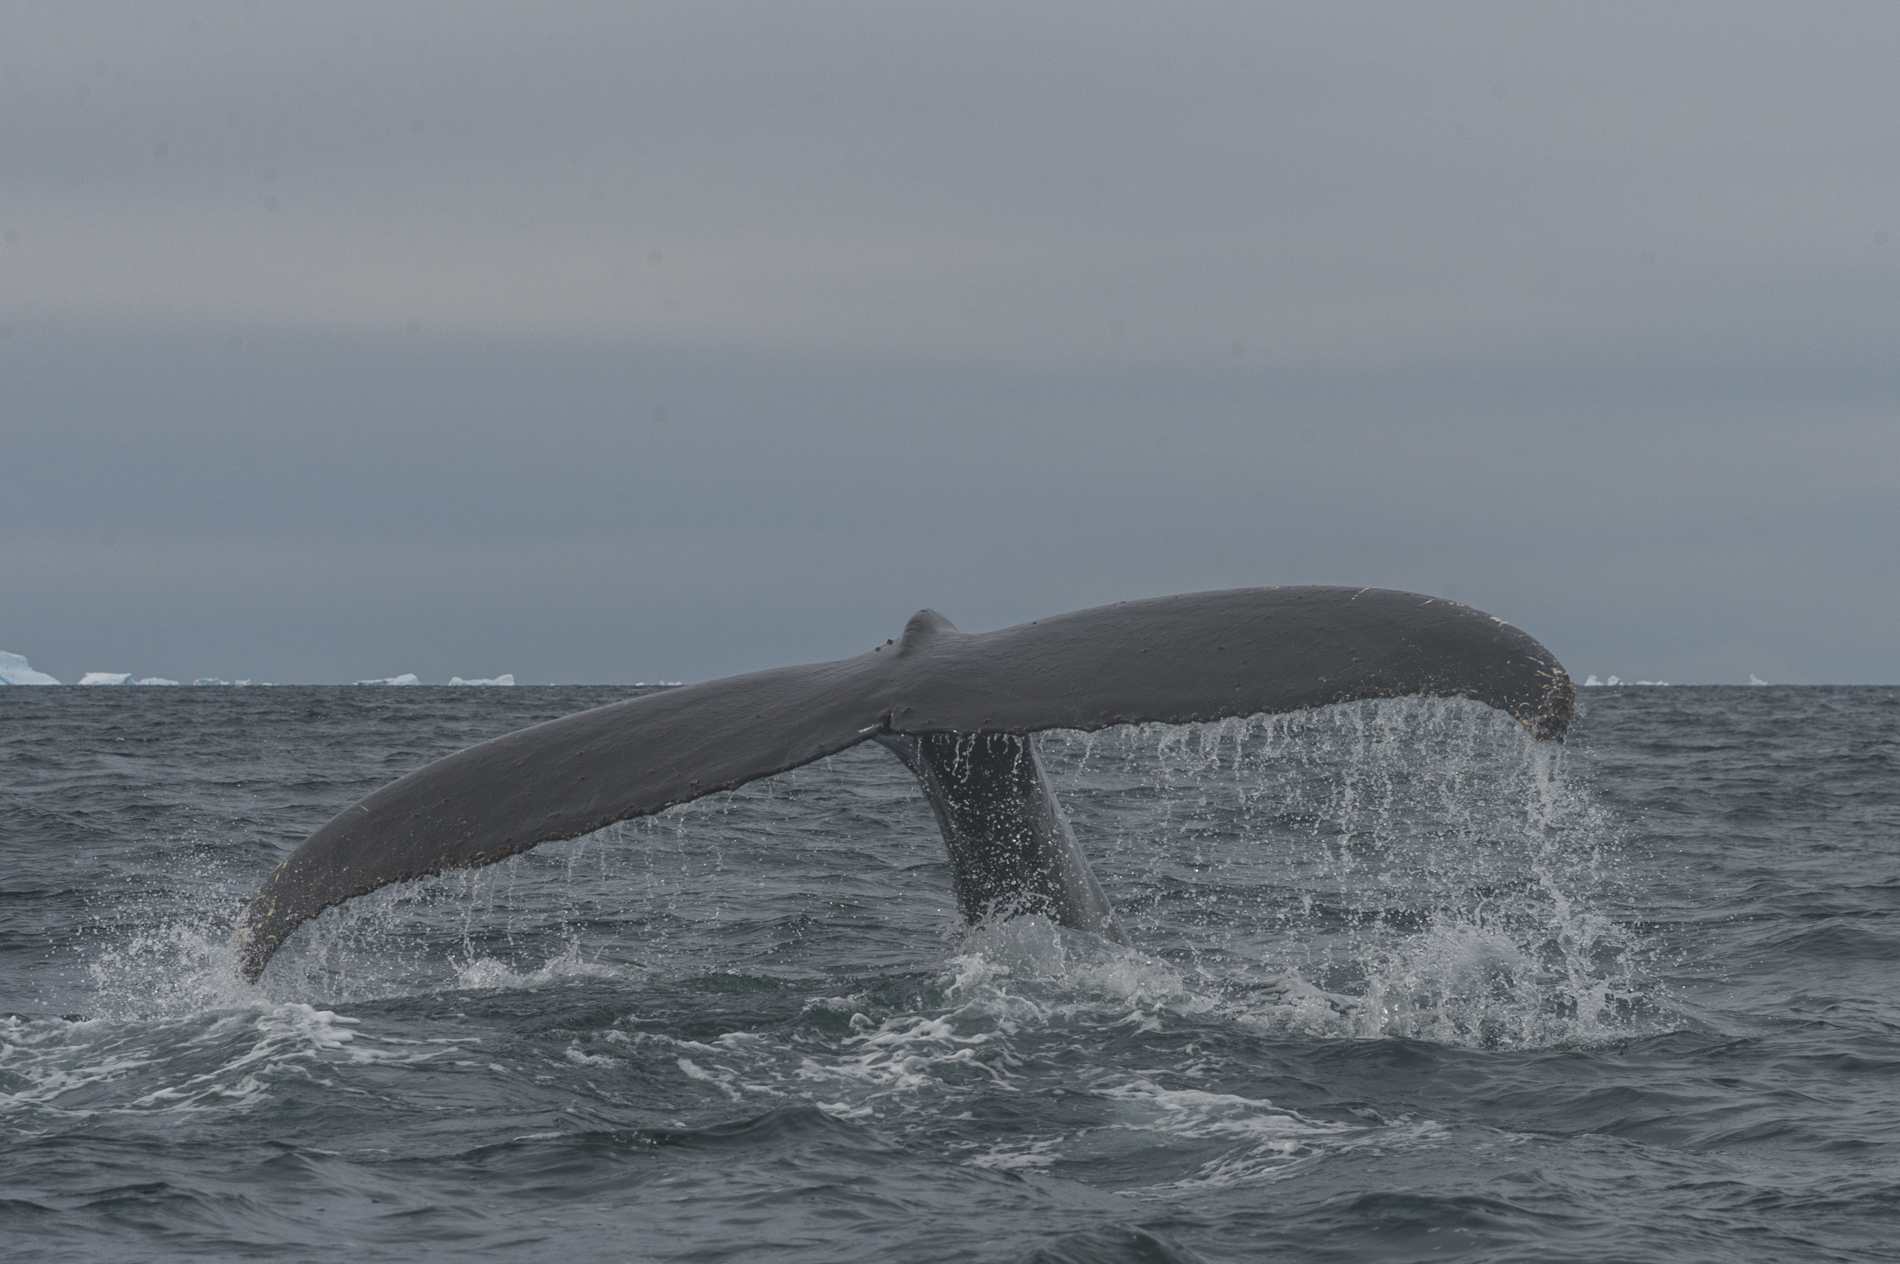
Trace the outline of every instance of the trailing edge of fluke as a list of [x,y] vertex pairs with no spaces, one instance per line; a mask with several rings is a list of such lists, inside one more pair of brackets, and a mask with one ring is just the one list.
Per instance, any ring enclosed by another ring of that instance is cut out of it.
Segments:
[[240,971],[254,981],[293,929],[328,907],[395,882],[493,863],[548,841],[569,838],[794,768],[876,738],[915,772],[945,834],[960,909],[968,920],[1013,912],[1044,912],[1061,923],[1124,939],[1047,785],[1027,734],[1047,729],[1097,730],[1119,724],[1200,722],[1404,695],[1463,697],[1506,711],[1538,739],[1561,739],[1573,713],[1574,691],[1567,673],[1542,645],[1510,624],[1457,603],[1388,589],[1281,587],[1219,591],[1119,603],[982,634],[962,634],[934,610],[918,612],[898,639],[852,659],[746,674],[637,697],[511,733],[443,758],[373,793],[318,829],[270,875],[243,915],[236,942]]

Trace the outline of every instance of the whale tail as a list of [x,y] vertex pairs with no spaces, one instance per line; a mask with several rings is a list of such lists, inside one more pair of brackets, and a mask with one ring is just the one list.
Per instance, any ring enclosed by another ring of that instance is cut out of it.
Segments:
[[1122,603],[977,635],[961,634],[941,615],[926,609],[911,619],[902,636],[853,659],[747,674],[638,697],[511,733],[439,760],[365,797],[316,831],[269,876],[243,915],[236,942],[241,973],[254,981],[292,930],[324,909],[395,882],[494,863],[547,841],[569,838],[797,767],[874,738],[894,751],[916,775],[944,834],[960,911],[970,921],[1013,912],[1040,912],[1063,924],[1126,940],[1046,780],[1029,735],[1051,728],[1091,731],[1120,724],[1200,722],[1414,694],[1468,698],[1511,713],[1534,738],[1562,739],[1575,705],[1571,679],[1543,646],[1513,626],[1465,606],[1422,595],[1375,589],[1289,587],[1221,591]]

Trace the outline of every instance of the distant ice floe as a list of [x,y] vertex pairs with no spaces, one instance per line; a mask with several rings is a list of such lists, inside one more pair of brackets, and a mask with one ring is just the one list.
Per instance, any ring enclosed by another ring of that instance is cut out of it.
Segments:
[[362,686],[414,686],[420,683],[418,677],[413,673],[406,673],[390,678],[359,680],[352,683]]
[[228,685],[232,682],[219,678],[215,678],[205,677],[203,678],[198,678],[193,681],[193,686],[223,686]]
[[452,686],[512,686],[516,684],[515,677],[511,674],[503,674],[492,678],[480,679],[465,679],[458,676],[452,678],[449,683]]
[[1749,684],[1752,686],[1764,686],[1770,683],[1750,673]]
[[32,669],[24,656],[0,650],[0,685],[56,685],[60,682],[48,674]]
[[1631,685],[1640,686],[1668,687],[1671,682],[1658,680],[1647,680],[1625,681],[1614,675],[1610,676],[1607,680],[1600,680],[1592,673],[1583,683],[1583,687],[1602,687]]
[[133,679],[129,673],[98,672],[86,672],[78,683],[83,686],[120,685],[129,685]]

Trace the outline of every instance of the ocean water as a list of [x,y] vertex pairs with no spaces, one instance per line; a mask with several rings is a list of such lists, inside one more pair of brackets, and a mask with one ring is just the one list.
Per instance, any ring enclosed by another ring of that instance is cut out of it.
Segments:
[[1900,691],[1888,688],[1588,689],[1566,748],[1532,745],[1507,720],[1469,704],[1406,700],[1221,726],[1043,735],[1043,757],[1135,946],[1125,950],[1036,921],[963,928],[930,812],[899,764],[876,746],[488,869],[383,891],[303,927],[256,988],[236,981],[228,944],[235,915],[274,863],[339,808],[400,774],[469,743],[632,690],[375,688],[0,689],[0,1252],[7,1260],[199,1259],[1015,1261],[1894,1260],[1900,1223]]

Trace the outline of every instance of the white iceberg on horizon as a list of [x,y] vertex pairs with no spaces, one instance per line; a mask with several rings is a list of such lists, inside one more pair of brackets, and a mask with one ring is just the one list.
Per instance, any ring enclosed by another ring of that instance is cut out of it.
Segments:
[[198,678],[193,681],[193,686],[221,686],[230,684],[230,682],[219,678],[208,678]]
[[83,686],[124,685],[131,683],[131,673],[98,672],[86,672],[78,683]]
[[181,682],[154,676],[128,682],[136,685],[147,686],[176,686]]
[[492,678],[480,679],[465,679],[458,676],[452,678],[449,683],[452,686],[514,686],[516,682],[513,674],[503,674]]
[[24,656],[0,650],[0,685],[58,685],[59,681],[47,674],[32,669]]
[[352,683],[361,686],[414,686],[420,683],[418,677],[412,673],[405,673],[394,677],[377,679],[359,680]]

